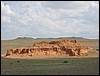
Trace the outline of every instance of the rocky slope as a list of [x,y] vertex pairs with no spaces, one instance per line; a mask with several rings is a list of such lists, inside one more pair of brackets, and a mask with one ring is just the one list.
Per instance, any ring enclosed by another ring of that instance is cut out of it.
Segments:
[[65,56],[63,55],[68,56],[79,56],[88,55],[88,52],[91,51],[91,48],[83,46],[76,42],[76,40],[61,40],[59,41],[45,42],[44,41],[36,43],[32,43],[34,44],[31,46],[23,47],[12,49],[7,50],[6,57],[9,56],[13,55],[22,56],[26,55],[29,56],[33,57],[36,56]]

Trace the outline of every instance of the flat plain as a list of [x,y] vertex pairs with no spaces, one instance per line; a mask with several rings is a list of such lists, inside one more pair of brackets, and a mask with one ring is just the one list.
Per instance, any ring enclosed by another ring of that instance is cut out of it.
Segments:
[[[87,57],[73,58],[75,57],[66,58],[68,57],[62,58],[51,58],[35,59],[13,59],[1,57],[1,74],[4,75],[98,75],[99,73],[99,51],[96,51],[96,49],[99,49],[99,39],[92,39],[76,38],[71,37],[67,38],[39,38],[35,39],[31,38],[19,38],[11,40],[2,40],[1,43],[1,54],[5,54],[7,50],[7,49],[19,47],[26,46],[30,46],[35,42],[46,41],[50,42],[49,41],[61,40],[68,39],[66,40],[73,39],[78,40],[76,41],[85,46],[87,46],[93,48],[94,48],[94,50],[90,52],[88,56]],[[64,63],[64,61],[67,61],[67,63]]]

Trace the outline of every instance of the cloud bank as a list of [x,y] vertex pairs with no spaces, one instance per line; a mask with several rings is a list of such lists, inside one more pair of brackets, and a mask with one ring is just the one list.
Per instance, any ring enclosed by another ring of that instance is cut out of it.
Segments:
[[75,36],[79,36],[87,38],[99,38],[99,6],[98,2],[94,1],[1,1],[1,39],[13,39],[17,37],[43,37],[47,38],[48,37],[62,37]]

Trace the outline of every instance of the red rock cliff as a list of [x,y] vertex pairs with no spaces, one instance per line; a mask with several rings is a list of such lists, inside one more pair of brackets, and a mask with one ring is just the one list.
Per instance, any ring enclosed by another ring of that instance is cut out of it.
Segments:
[[7,50],[6,56],[9,56],[14,54],[17,55],[24,55],[25,54],[29,56],[41,55],[52,56],[62,55],[69,56],[76,56],[87,55],[88,53],[91,49],[88,47],[83,46],[76,42],[76,40],[61,40],[59,41],[45,42],[44,41],[36,43],[35,42],[32,46],[24,47],[23,47],[12,49]]

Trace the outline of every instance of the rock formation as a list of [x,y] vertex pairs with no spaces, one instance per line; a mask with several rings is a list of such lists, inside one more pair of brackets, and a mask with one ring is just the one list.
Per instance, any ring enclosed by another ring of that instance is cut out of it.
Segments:
[[91,49],[91,48],[83,46],[76,42],[76,40],[61,40],[59,41],[46,42],[44,41],[35,43],[34,42],[32,46],[23,47],[12,49],[7,50],[6,56],[17,55],[17,56],[24,55],[24,54],[28,56],[37,56],[35,55],[42,56],[40,55],[47,56],[62,56],[60,55],[64,56],[62,55],[69,56],[78,56],[87,55],[88,53]]

